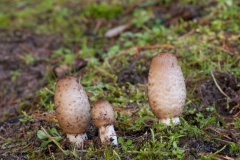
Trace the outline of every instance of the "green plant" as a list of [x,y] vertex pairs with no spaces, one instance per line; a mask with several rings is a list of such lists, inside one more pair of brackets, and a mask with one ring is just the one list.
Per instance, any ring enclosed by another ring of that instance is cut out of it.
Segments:
[[11,81],[14,81],[22,74],[18,71],[13,71],[9,72],[11,73]]
[[24,59],[25,63],[27,64],[31,64],[32,65],[33,64],[35,60],[33,56],[34,55],[29,54],[25,54]]
[[[56,144],[61,151],[66,155],[69,155],[69,150],[63,150],[58,141],[60,141],[62,138],[58,133],[56,129],[54,128],[50,129],[49,127],[48,130],[51,133],[49,134],[42,126],[40,131],[39,129],[37,132],[37,137],[40,139],[48,139],[44,141],[43,141],[41,145],[41,147],[45,147],[49,144],[48,143],[52,142]],[[53,135],[50,135],[51,134]],[[53,136],[55,137],[52,137]]]
[[150,118],[146,116],[143,117],[138,117],[140,118],[136,119],[134,124],[129,128],[127,129],[130,130],[136,130],[134,131],[139,130],[140,130],[144,127],[146,127],[145,119],[146,120]]
[[103,3],[97,4],[93,4],[86,6],[84,13],[84,15],[92,17],[99,18],[111,19],[121,15],[123,10],[121,6],[111,6],[108,4],[104,2]]
[[24,111],[22,111],[22,113],[24,116],[24,117],[19,119],[20,121],[20,122],[24,123],[29,121],[32,122],[34,121],[33,117],[29,115]]
[[38,93],[39,97],[40,97],[40,101],[39,108],[43,108],[48,111],[52,111],[54,109],[54,105],[51,99],[52,99],[52,98],[54,94],[54,90],[55,90],[53,82],[50,82],[50,87],[46,87],[41,89]]
[[150,15],[147,10],[135,10],[133,14],[134,19],[132,20],[132,24],[136,25],[136,27],[141,28],[139,27],[144,27],[146,22],[149,21],[150,17]]
[[235,118],[234,121],[235,119],[234,126],[236,129],[239,128],[240,128],[240,118]]
[[[238,158],[240,155],[240,145],[239,144],[233,143],[231,141],[230,146],[231,146],[230,150],[233,154],[233,152],[237,153]],[[238,142],[239,142],[239,141],[238,140]]]
[[185,150],[177,146],[177,144],[175,140],[173,143],[173,147],[172,154],[178,158],[178,159],[182,159],[183,158],[183,154],[185,151]]
[[[51,142],[53,142],[53,138],[56,142],[60,142],[58,141],[62,140],[62,138],[57,131],[56,128],[48,128],[49,134],[48,136],[44,131],[45,130],[38,130],[37,133],[37,137],[42,140],[45,140],[41,143],[41,147],[45,147]],[[49,135],[53,137],[50,138]]]
[[70,49],[66,48],[61,48],[59,49],[54,51],[54,52],[51,58],[61,57],[62,59],[62,63],[65,64],[71,64],[74,60],[76,57],[76,56]]
[[119,145],[120,143],[122,148],[125,152],[126,151],[130,149],[131,151],[134,147],[133,142],[132,144],[132,140],[129,139],[126,141],[125,142],[123,137],[119,137],[118,139]]

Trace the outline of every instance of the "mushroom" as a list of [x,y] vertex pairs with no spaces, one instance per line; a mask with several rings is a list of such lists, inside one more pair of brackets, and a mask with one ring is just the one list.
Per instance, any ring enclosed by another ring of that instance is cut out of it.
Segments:
[[118,144],[116,135],[113,124],[115,122],[114,111],[111,105],[108,101],[101,99],[102,100],[98,100],[94,105],[92,109],[92,120],[96,127],[98,127],[99,131],[99,135],[102,143],[106,143],[109,144],[110,142],[114,145],[116,145]]
[[158,53],[152,60],[150,67],[148,78],[148,97],[151,109],[155,116],[163,123],[170,125],[172,120],[173,124],[181,123],[179,117],[184,107],[186,96],[186,89],[183,74],[175,56],[169,53]]
[[67,135],[67,139],[68,138],[70,142],[75,142],[77,147],[81,147],[83,146],[83,142],[87,139],[86,131],[89,126],[90,122],[90,106],[87,95],[84,90],[83,86],[80,84],[80,80],[72,76],[66,76],[64,77],[59,79],[57,82],[55,90],[54,98],[54,102],[57,120],[58,120],[60,126]]

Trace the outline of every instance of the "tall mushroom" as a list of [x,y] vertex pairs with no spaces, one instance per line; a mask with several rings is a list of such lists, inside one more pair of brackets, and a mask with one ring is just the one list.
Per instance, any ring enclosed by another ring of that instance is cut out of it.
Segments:
[[170,125],[171,119],[174,125],[180,123],[179,117],[183,110],[186,97],[186,89],[183,74],[175,56],[169,53],[158,53],[152,60],[150,67],[148,78],[148,95],[149,101],[152,111],[159,120],[163,123]]
[[54,102],[56,114],[56,116],[58,120],[60,126],[67,135],[67,139],[68,138],[70,142],[72,142],[76,143],[76,146],[79,147],[83,146],[83,143],[85,139],[87,139],[86,131],[89,126],[90,122],[90,106],[87,95],[86,94],[83,87],[80,83],[80,81],[76,78],[72,76],[66,76],[64,77],[59,79],[57,82],[55,90],[54,98]]
[[118,145],[116,133],[113,125],[115,121],[114,112],[114,111],[111,105],[108,101],[104,100],[100,99],[102,100],[98,100],[94,105],[92,109],[92,120],[95,125],[95,126],[99,128],[99,135],[102,143],[106,143],[109,144],[110,142],[114,145]]

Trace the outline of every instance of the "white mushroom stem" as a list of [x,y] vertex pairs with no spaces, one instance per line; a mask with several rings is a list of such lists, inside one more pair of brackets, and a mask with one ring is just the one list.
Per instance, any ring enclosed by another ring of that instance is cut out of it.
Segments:
[[[180,120],[179,117],[174,117],[174,118],[165,118],[165,119],[161,119],[159,121],[167,125],[171,125],[173,123],[173,124],[179,124],[180,123]],[[173,122],[171,123],[171,122]]]
[[116,133],[114,129],[113,125],[109,125],[107,126],[103,126],[99,128],[99,135],[102,143],[106,142],[110,142],[114,145],[118,145]]
[[78,148],[84,147],[83,146],[83,144],[86,139],[88,139],[87,135],[85,134],[87,133],[82,133],[84,134],[67,134],[67,138],[68,138],[70,142],[75,143]]

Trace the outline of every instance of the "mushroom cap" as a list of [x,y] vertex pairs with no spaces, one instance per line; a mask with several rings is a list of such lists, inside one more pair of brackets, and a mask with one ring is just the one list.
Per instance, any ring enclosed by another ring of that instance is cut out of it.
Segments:
[[152,60],[150,67],[148,78],[148,96],[150,105],[153,112],[158,119],[170,118],[179,117],[184,107],[186,96],[186,89],[183,74],[175,56],[169,53],[158,53]]
[[98,100],[94,105],[92,109],[92,120],[96,127],[97,126],[99,128],[103,126],[106,126],[111,125],[115,122],[114,111],[111,105],[108,101],[104,100],[100,99],[102,100]]
[[64,77],[59,79],[57,82],[55,90],[54,99],[54,103],[56,110],[56,116],[60,125],[64,132],[71,134],[77,134],[82,133],[86,131],[90,123],[90,106],[87,95],[86,94],[83,87],[80,83],[75,77],[71,76],[66,76]]

